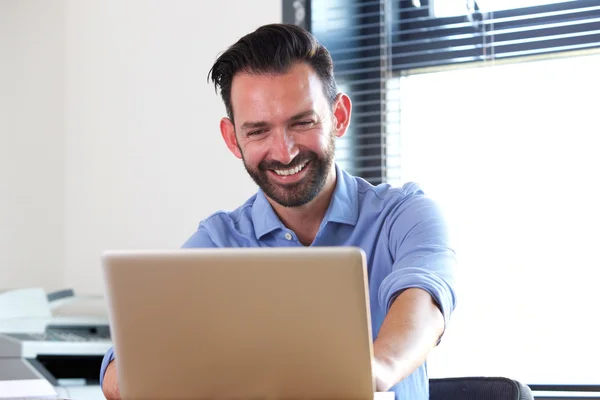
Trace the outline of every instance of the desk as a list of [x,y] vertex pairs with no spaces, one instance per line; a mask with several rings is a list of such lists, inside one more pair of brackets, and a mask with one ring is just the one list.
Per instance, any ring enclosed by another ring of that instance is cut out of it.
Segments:
[[376,392],[374,398],[374,400],[394,400],[395,398],[395,392]]

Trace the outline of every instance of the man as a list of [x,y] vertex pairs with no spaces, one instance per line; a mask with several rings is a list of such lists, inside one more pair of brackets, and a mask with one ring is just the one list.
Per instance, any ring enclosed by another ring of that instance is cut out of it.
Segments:
[[[330,54],[309,33],[295,26],[276,24],[262,27],[242,38],[219,57],[211,69],[210,77],[220,91],[228,115],[220,121],[221,134],[229,150],[242,160],[247,171],[259,187],[258,192],[239,208],[231,212],[217,212],[203,221],[183,247],[339,246],[346,245],[362,247],[367,256],[374,344],[374,376],[377,391],[395,390],[397,399],[428,399],[427,354],[439,341],[455,305],[453,285],[454,251],[450,248],[446,224],[437,206],[413,183],[395,189],[385,184],[374,186],[343,171],[334,161],[335,140],[346,132],[350,122],[352,105],[348,96],[337,91]],[[101,372],[103,391],[108,398],[118,398],[116,369],[111,349],[105,357]]]

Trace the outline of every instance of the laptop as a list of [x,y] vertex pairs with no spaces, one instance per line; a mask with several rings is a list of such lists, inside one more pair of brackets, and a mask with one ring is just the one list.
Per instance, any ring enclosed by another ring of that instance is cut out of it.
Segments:
[[102,259],[112,338],[115,350],[120,391],[123,399],[284,399],[371,400],[375,397],[372,373],[372,337],[370,317],[367,270],[363,250],[351,247],[317,247],[311,248],[272,248],[194,249],[104,252]]

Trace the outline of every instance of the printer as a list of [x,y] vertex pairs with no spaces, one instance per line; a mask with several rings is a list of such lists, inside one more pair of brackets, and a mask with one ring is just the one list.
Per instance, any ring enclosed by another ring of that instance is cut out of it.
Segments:
[[75,296],[73,290],[64,290],[48,294],[41,287],[0,291],[0,384],[4,381],[46,380],[60,393],[65,393],[73,396],[76,391],[80,394],[76,398],[102,398],[99,383],[99,375],[102,358],[112,344],[110,334],[108,317],[102,298],[96,297]]

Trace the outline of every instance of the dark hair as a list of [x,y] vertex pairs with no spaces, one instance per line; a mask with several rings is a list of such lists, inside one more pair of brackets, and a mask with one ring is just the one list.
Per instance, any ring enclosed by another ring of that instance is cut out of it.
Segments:
[[279,74],[285,73],[295,64],[299,62],[305,62],[312,67],[322,81],[326,96],[332,105],[337,95],[337,86],[333,74],[333,62],[328,50],[316,40],[312,34],[297,26],[289,24],[270,24],[261,27],[240,39],[219,56],[209,72],[209,78],[215,84],[215,90],[219,89],[229,118],[233,121],[233,111],[231,101],[231,89],[232,81],[236,73],[243,72],[254,74],[266,74],[270,73]]

